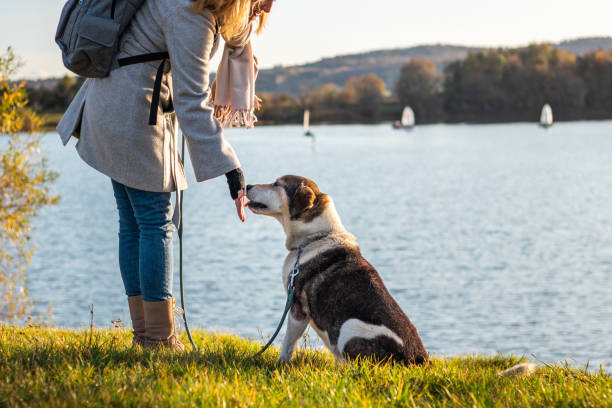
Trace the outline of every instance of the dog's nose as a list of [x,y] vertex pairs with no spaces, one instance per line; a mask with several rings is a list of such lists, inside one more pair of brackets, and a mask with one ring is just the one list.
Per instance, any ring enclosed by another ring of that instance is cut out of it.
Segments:
[[249,184],[249,185],[246,186],[246,191],[248,192],[253,186]]

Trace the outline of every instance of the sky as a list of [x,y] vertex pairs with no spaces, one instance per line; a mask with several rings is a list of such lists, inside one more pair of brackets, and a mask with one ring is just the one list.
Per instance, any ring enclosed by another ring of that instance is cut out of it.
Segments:
[[[276,0],[267,29],[252,42],[262,68],[280,65],[292,65],[311,62],[327,57],[380,49],[398,48],[437,43],[478,46],[516,46],[545,41],[554,42],[588,36],[612,36],[612,0],[501,0],[446,0],[430,1],[390,0]],[[54,42],[56,25],[65,0],[0,0],[0,52],[11,46],[25,63],[17,76],[30,79],[59,76],[69,73],[62,66],[60,52]]]

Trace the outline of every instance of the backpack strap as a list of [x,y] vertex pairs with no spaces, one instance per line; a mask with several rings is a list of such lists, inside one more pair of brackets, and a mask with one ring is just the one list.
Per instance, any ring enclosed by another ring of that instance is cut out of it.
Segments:
[[117,0],[112,0],[110,15],[110,18],[114,20],[115,17],[116,3]]
[[[149,120],[149,125],[154,126],[157,124],[157,111],[159,106],[159,102],[161,90],[161,86],[164,72],[163,71],[165,63],[169,58],[168,52],[158,52],[156,53],[142,54],[134,56],[117,59],[120,67],[142,63],[157,61],[162,60],[157,70],[153,91],[152,98]],[[172,99],[170,99],[170,103],[172,106]]]

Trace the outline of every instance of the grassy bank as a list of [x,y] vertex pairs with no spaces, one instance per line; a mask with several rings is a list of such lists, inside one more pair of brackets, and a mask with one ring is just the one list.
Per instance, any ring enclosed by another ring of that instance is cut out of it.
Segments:
[[63,115],[63,113],[41,113],[40,116],[43,122],[43,126],[42,130],[45,131],[55,131],[56,128]]
[[612,406],[612,379],[603,374],[592,374],[559,366],[539,368],[532,376],[516,378],[498,377],[496,373],[519,362],[515,357],[471,357],[433,360],[427,367],[378,366],[364,361],[336,368],[329,353],[302,349],[293,363],[284,367],[277,365],[278,350],[272,350],[259,359],[246,358],[258,350],[259,344],[234,336],[211,334],[201,331],[195,333],[195,340],[202,350],[175,355],[166,352],[156,353],[130,348],[130,334],[123,330],[78,331],[0,326],[0,406],[274,406],[323,406],[327,407],[382,406]]

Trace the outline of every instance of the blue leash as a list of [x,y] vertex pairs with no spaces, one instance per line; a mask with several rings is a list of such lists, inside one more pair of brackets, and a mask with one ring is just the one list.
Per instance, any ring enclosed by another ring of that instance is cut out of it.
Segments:
[[278,335],[285,320],[286,316],[292,305],[293,297],[294,297],[295,289],[293,288],[289,290],[285,307],[282,317],[278,326],[275,332],[266,345],[262,349],[252,356],[252,358],[256,358],[262,354],[271,346],[275,339]]
[[[184,302],[183,275],[183,222],[182,218],[183,210],[182,212],[183,202],[183,190],[179,191],[180,197],[180,214],[181,218],[179,227],[178,231],[179,243],[179,261],[180,289],[181,301],[182,317],[184,322],[187,335],[192,346],[195,351],[198,350],[193,340],[188,326],[185,309]],[[183,134],[182,139],[181,162],[184,167],[185,141],[185,137]]]
[[[287,315],[292,305],[295,292],[294,281],[295,277],[300,273],[299,266],[299,262],[302,250],[302,247],[298,247],[297,250],[298,251],[296,261],[292,272],[290,276],[290,281],[288,287],[288,294],[284,311],[279,324],[275,332],[266,345],[251,358],[257,357],[264,353],[272,344],[278,335],[283,325]],[[179,243],[179,265],[180,287],[182,317],[184,322],[187,335],[192,346],[195,351],[198,350],[192,338],[187,321],[184,303],[183,268],[183,222],[182,218],[183,196],[183,189],[180,192],[180,210],[181,218],[178,231]],[[185,143],[185,137],[183,134],[182,139],[181,163],[184,167]]]
[[299,264],[301,253],[303,248],[301,246],[297,248],[297,254],[296,261],[294,265],[293,270],[290,276],[290,281],[288,285],[288,294],[286,303],[284,311],[282,317],[278,326],[275,332],[266,345],[262,349],[252,356],[252,358],[256,358],[265,352],[272,344],[275,339],[278,335],[287,315],[288,312],[291,308],[295,292],[295,288],[294,283],[295,277],[300,274]]

